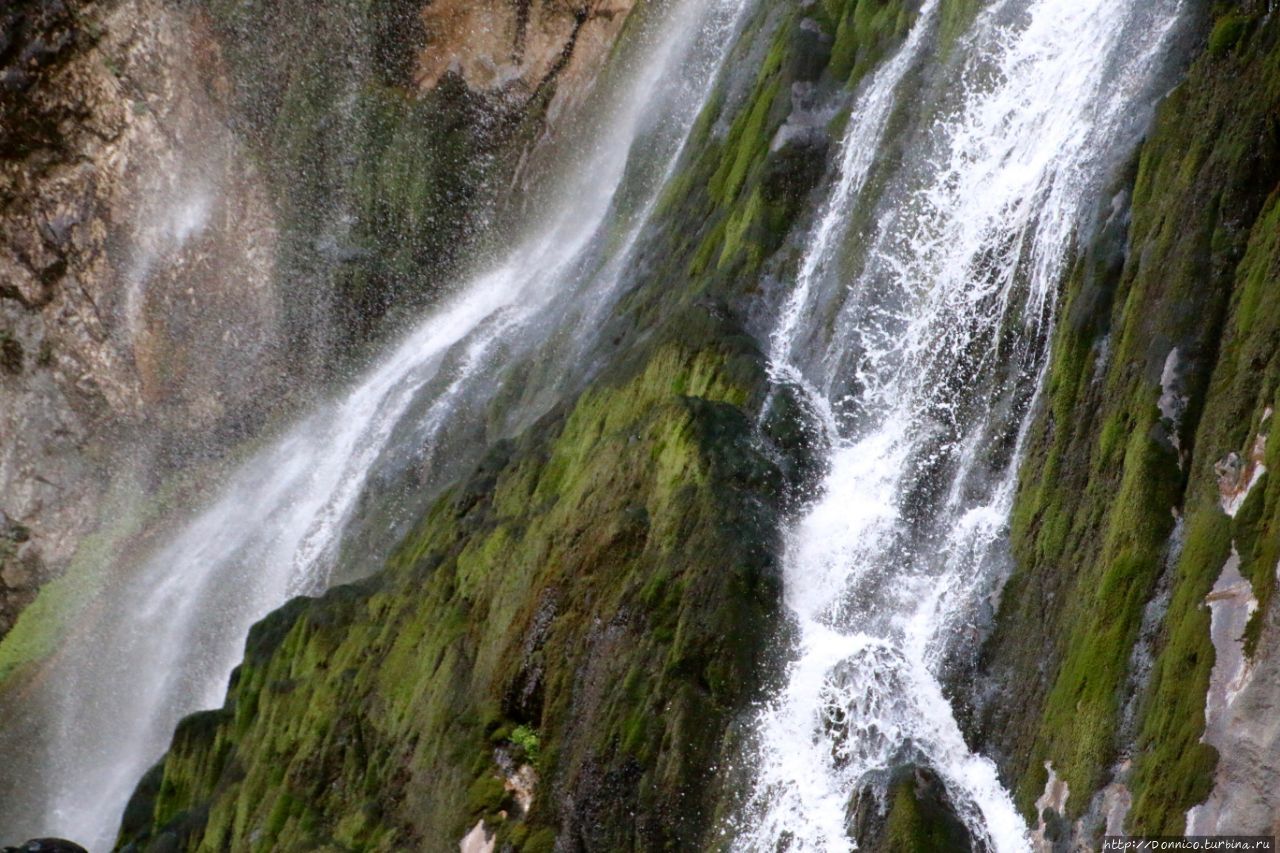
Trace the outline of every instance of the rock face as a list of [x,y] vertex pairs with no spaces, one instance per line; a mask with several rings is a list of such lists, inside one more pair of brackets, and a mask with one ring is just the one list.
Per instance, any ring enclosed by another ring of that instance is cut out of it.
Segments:
[[[0,539],[0,641],[48,580],[65,575],[85,537],[110,516],[142,519],[129,527],[133,540],[155,509],[153,493],[227,450],[359,362],[367,346],[395,331],[394,311],[405,317],[430,300],[497,213],[500,198],[485,187],[506,187],[556,119],[567,120],[586,95],[630,9],[630,3],[378,3],[358,17],[339,3],[258,10],[214,2],[178,6],[149,0],[72,3],[19,0],[0,13],[0,406],[0,507],[25,533]],[[48,645],[23,635],[0,654],[0,676]],[[316,65],[316,77],[288,77],[294,63]]]
[[576,0],[572,2],[539,2],[512,0],[483,0],[474,3],[461,0],[435,0],[420,11],[425,41],[418,54],[413,72],[414,85],[427,90],[438,87],[447,74],[455,74],[473,91],[529,100],[554,86],[553,115],[560,113],[561,105],[578,100],[599,69],[634,4],[634,0]]
[[854,822],[852,835],[856,838],[857,849],[878,853],[969,853],[976,847],[963,822],[958,816],[944,785],[929,768],[907,763],[892,769],[884,786],[883,799],[878,799],[870,790],[862,793]]
[[0,509],[24,524],[30,536],[5,556],[0,572],[0,638],[43,580],[64,570],[79,541],[93,525],[110,479],[132,466],[127,457],[96,459],[105,438],[147,433],[161,453],[251,417],[258,388],[271,388],[279,296],[271,286],[274,234],[270,205],[242,147],[225,125],[225,111],[205,85],[222,77],[208,44],[162,4],[140,1],[74,7],[58,2],[18,2],[3,13],[5,94],[0,172],[0,335],[4,356],[0,387]]
[[294,280],[305,283],[307,297],[288,307],[290,327],[298,330],[300,355],[326,369],[340,369],[371,340],[380,340],[407,318],[414,317],[488,248],[487,235],[524,200],[523,165],[573,117],[586,98],[628,16],[633,0],[491,0],[479,3],[382,0],[358,6],[331,0],[318,13],[310,0],[267,4],[209,2],[204,5],[229,67],[241,126],[266,165],[282,233],[281,253]]
[[[128,808],[122,836],[130,850],[245,845],[247,834],[277,849],[309,849],[326,840],[363,849],[427,849],[449,838],[469,849],[551,850],[554,838],[571,850],[622,849],[634,840],[645,848],[699,849],[717,793],[709,768],[719,761],[724,729],[755,692],[778,598],[769,515],[776,510],[779,472],[754,446],[749,413],[763,402],[764,376],[758,351],[704,309],[693,309],[681,322],[570,406],[553,414],[516,442],[496,447],[471,479],[443,497],[378,576],[313,601],[298,599],[255,628],[225,707],[184,721],[169,755],[140,788]],[[505,781],[503,767],[535,766],[547,789],[531,798],[519,768]],[[299,719],[286,730],[269,721]]]
[[[744,328],[751,293],[816,179],[811,164],[796,165],[770,143],[793,110],[798,68],[769,46],[791,40],[800,21],[779,6],[753,18],[742,40],[741,65],[690,140],[678,191],[664,200],[664,226],[647,232],[590,361],[604,365],[599,375],[514,439],[495,445],[473,472],[426,511],[392,557],[366,581],[289,605],[256,627],[224,708],[185,720],[165,758],[138,788],[121,831],[126,850],[243,845],[248,836],[286,850],[330,843],[356,848],[546,850],[703,849],[714,844],[715,820],[740,789],[725,768],[736,751],[735,728],[773,669],[767,652],[778,626],[777,539],[784,505],[811,471],[804,420],[793,400],[770,395],[762,353]],[[742,162],[738,175],[719,175],[729,150]],[[526,765],[537,775],[531,798],[519,773]],[[822,72],[837,101],[848,93]]]

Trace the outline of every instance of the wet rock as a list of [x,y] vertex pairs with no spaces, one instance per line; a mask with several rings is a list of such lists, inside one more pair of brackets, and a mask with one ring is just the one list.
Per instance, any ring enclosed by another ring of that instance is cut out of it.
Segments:
[[496,843],[496,837],[485,826],[483,821],[479,821],[459,843],[460,853],[493,853]]
[[797,201],[814,188],[825,171],[830,139],[825,130],[821,128],[787,123],[781,127],[772,142],[763,187],[767,199]]
[[873,797],[864,796],[860,804],[856,829],[858,848],[873,853],[889,853],[893,851],[968,853],[974,849],[973,843],[942,782],[934,772],[927,768],[911,764],[899,767],[892,775],[886,795],[886,807],[883,813],[875,807]]
[[804,395],[803,388],[782,386],[773,391],[767,404],[762,426],[765,434],[779,453],[778,462],[790,494],[798,498],[819,478],[825,457],[828,441],[822,430],[818,414]]
[[1259,431],[1246,457],[1237,452],[1233,451],[1215,463],[1214,467],[1220,498],[1220,504],[1224,512],[1233,518],[1241,508],[1252,489],[1266,472],[1266,467],[1263,463],[1268,435],[1265,431]]
[[22,543],[28,541],[29,537],[29,532],[28,528],[12,519],[2,510],[0,510],[0,538],[6,539],[14,543]]
[[1168,352],[1161,374],[1161,395],[1158,400],[1158,407],[1163,418],[1168,442],[1177,452],[1181,453],[1181,444],[1180,431],[1190,398],[1186,389],[1186,378],[1187,364],[1180,356],[1178,347],[1174,347]]
[[24,361],[24,349],[20,341],[11,335],[0,331],[0,371],[13,375],[18,375],[22,373]]
[[503,704],[504,714],[519,722],[533,722],[540,718],[544,702],[545,667],[540,653],[547,639],[551,625],[558,612],[558,599],[554,590],[547,590],[542,596],[532,622],[525,636],[521,651],[522,663],[520,670],[504,697]]
[[45,74],[64,61],[72,52],[78,34],[71,11],[59,0],[19,0],[0,11],[0,85],[6,97],[0,99],[0,124],[7,129],[0,137],[0,157],[21,156],[41,148],[59,146],[62,137],[58,127],[59,122],[72,117],[72,112],[61,105],[51,105],[44,99],[28,95]]
[[513,813],[507,816],[517,819],[522,819],[528,815],[534,801],[539,781],[538,773],[531,764],[518,762],[516,750],[508,747],[501,747],[495,750],[494,758],[503,780],[503,787],[514,806]]
[[[772,201],[786,201],[794,205],[814,188],[825,172],[831,141],[827,128],[835,114],[833,108],[821,94],[821,87],[808,79],[804,69],[800,69],[790,87],[790,112],[770,141],[768,162],[762,185],[766,198]],[[798,30],[803,33],[806,28],[802,25]]]
[[12,591],[33,591],[44,579],[43,567],[37,551],[29,543],[12,550],[11,555],[7,556],[4,548],[0,545],[0,584]]
[[[1250,618],[1258,606],[1251,583],[1240,574],[1241,559],[1233,545],[1232,553],[1205,601],[1211,611],[1211,635],[1215,656],[1205,703],[1205,730],[1201,740],[1216,749],[1221,757],[1215,776],[1215,786],[1207,800],[1187,812],[1187,834],[1210,834],[1235,830],[1238,821],[1244,826],[1241,815],[1247,813],[1250,819],[1262,808],[1270,812],[1268,800],[1253,794],[1254,780],[1264,776],[1268,764],[1248,741],[1258,736],[1259,728],[1252,713],[1242,713],[1236,704],[1253,680],[1257,662],[1246,656],[1243,638]],[[1251,822],[1250,831],[1264,832],[1269,829],[1264,825]],[[1268,699],[1263,703],[1269,717],[1275,700]],[[1241,767],[1240,755],[1248,756],[1246,769]],[[1275,726],[1262,726],[1262,730],[1275,730]]]
[[16,847],[4,847],[0,853],[87,853],[86,849],[75,843],[64,839],[52,838],[39,838],[30,840]]
[[813,81],[818,79],[829,65],[834,40],[824,32],[819,24],[811,18],[805,18],[793,32],[792,39],[793,45],[789,55],[791,63],[791,73],[797,81]]
[[1070,838],[1071,826],[1065,815],[1070,792],[1066,781],[1058,777],[1051,764],[1047,761],[1045,765],[1048,776],[1043,794],[1036,801],[1037,823],[1032,832],[1033,849],[1038,853],[1065,853],[1067,840]]
[[542,91],[554,92],[547,114],[554,117],[584,95],[633,6],[635,0],[598,0],[592,3],[556,4],[513,3],[508,0],[441,0],[427,5],[421,16],[426,37],[413,72],[414,84],[423,89],[435,88],[447,76],[458,76],[472,91],[506,95],[520,101]]

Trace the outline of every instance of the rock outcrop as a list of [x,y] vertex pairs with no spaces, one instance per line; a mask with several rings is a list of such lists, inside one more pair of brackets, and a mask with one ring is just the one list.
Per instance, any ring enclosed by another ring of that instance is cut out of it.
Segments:
[[[439,500],[379,575],[313,600],[297,599],[255,627],[224,708],[184,720],[166,759],[143,781],[127,811],[122,838],[129,850],[245,845],[247,837],[279,849],[308,849],[330,843],[366,849],[443,849],[447,838],[470,849],[550,850],[557,837],[572,850],[609,850],[627,847],[699,849],[719,792],[710,769],[721,757],[726,726],[754,695],[763,673],[778,597],[773,534],[780,474],[755,445],[750,414],[765,401],[762,360],[747,339],[706,309],[694,309],[574,403],[553,413],[517,441],[497,445],[473,476]],[[536,769],[538,794],[531,797],[525,765]]]
[[574,0],[570,2],[533,2],[529,0],[483,0],[474,3],[461,0],[436,0],[424,6],[420,15],[425,38],[412,71],[413,84],[420,89],[436,89],[447,75],[457,75],[471,91],[529,101],[545,92],[552,93],[551,116],[559,115],[566,106],[579,102],[601,67],[636,0]]
[[[313,600],[297,600],[256,627],[224,708],[185,720],[165,758],[137,788],[120,839],[130,850],[242,843],[248,832],[281,847],[331,843],[360,847],[523,850],[704,849],[714,845],[717,818],[742,791],[729,773],[743,715],[774,669],[768,650],[779,626],[778,537],[784,507],[814,469],[801,408],[784,393],[771,394],[762,353],[743,327],[752,290],[817,180],[810,163],[798,169],[770,144],[793,109],[792,83],[824,75],[769,49],[776,40],[789,43],[800,21],[778,8],[757,15],[743,37],[741,64],[689,140],[676,189],[663,199],[662,227],[646,230],[588,363],[605,365],[597,376],[516,437],[493,446],[472,473],[426,510],[391,558],[368,579]],[[511,778],[526,764],[537,773],[532,799]],[[829,97],[849,96],[828,76]],[[284,719],[306,719],[300,727],[276,725]]]

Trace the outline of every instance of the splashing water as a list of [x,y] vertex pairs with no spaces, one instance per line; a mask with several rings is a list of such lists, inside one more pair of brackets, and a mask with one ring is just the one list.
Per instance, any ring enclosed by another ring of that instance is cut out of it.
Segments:
[[[1005,575],[1002,551],[1020,451],[1043,374],[1056,297],[1078,230],[1101,202],[1106,179],[1148,119],[1164,57],[1181,18],[1182,0],[1003,0],[984,8],[944,64],[938,1],[926,0],[903,44],[859,92],[839,159],[837,181],[817,222],[771,340],[772,377],[806,397],[831,448],[817,495],[788,533],[784,566],[785,596],[799,636],[783,687],[758,715],[748,807],[733,846],[748,850],[849,850],[862,793],[868,789],[881,798],[895,770],[911,764],[931,768],[978,845],[1003,852],[1030,849],[1026,829],[991,762],[968,749],[941,683],[949,661],[975,647]],[[904,156],[883,181],[868,180],[905,103],[918,123],[892,131]],[[850,228],[859,211],[870,211],[874,227]]]
[[[346,395],[313,413],[247,462],[212,502],[136,568],[119,567],[87,622],[17,701],[0,734],[0,827],[13,836],[63,835],[97,849],[109,849],[126,800],[143,771],[163,753],[177,720],[194,711],[219,705],[250,626],[294,594],[319,592],[329,584],[343,533],[370,478],[380,468],[423,464],[422,453],[439,442],[444,425],[479,409],[496,394],[512,361],[533,356],[564,362],[547,375],[569,373],[576,349],[553,349],[557,330],[600,314],[614,299],[630,251],[671,171],[729,44],[744,2],[740,0],[679,0],[642,33],[634,70],[610,100],[617,105],[564,188],[549,223],[516,247],[505,261],[460,289]],[[631,212],[621,210],[621,195],[648,199]]]

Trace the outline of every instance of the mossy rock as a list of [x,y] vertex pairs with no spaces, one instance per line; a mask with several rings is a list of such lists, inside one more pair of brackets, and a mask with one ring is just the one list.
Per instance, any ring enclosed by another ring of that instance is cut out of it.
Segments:
[[[1217,756],[1202,743],[1206,687],[1214,658],[1204,601],[1236,539],[1255,549],[1277,527],[1268,483],[1234,527],[1221,510],[1214,464],[1229,452],[1246,452],[1259,433],[1262,411],[1275,400],[1280,319],[1258,295],[1280,264],[1273,193],[1280,180],[1280,137],[1273,118],[1280,106],[1280,25],[1242,7],[1216,19],[1202,55],[1159,108],[1152,130],[1113,193],[1124,215],[1101,213],[1065,283],[1044,402],[1031,431],[1013,515],[1014,572],[1003,594],[996,630],[983,651],[987,683],[1005,685],[966,722],[975,740],[1003,760],[1004,775],[1015,780],[1018,803],[1029,820],[1044,784],[1046,760],[1070,787],[1065,819],[1079,818],[1122,754],[1135,755],[1129,830],[1159,835],[1183,830],[1186,810],[1207,795]],[[1173,591],[1155,643],[1156,660],[1145,682],[1129,670],[1145,609],[1163,575]],[[1173,357],[1183,408],[1173,419],[1158,408],[1166,364]],[[1274,583],[1275,547],[1252,551],[1272,568],[1252,575],[1258,596],[1270,596]],[[1185,534],[1180,545],[1170,538],[1180,517]],[[1125,706],[1136,707],[1137,715],[1122,726]]]
[[[157,783],[153,772],[136,794],[122,840],[138,844],[180,831],[184,850],[204,845],[297,847],[329,839],[350,849],[404,849],[427,839],[458,839],[481,817],[497,821],[516,812],[502,777],[501,754],[536,765],[541,781],[518,849],[543,849],[560,833],[586,838],[591,849],[697,845],[713,809],[718,742],[727,723],[756,695],[779,594],[775,563],[779,473],[760,452],[749,415],[764,402],[760,355],[722,343],[743,339],[722,321],[703,316],[679,325],[711,327],[690,346],[663,339],[484,463],[475,477],[437,501],[378,577],[313,600],[299,599],[255,627],[223,710],[189,718],[179,727]],[[506,699],[533,679],[541,686],[529,702]]]

